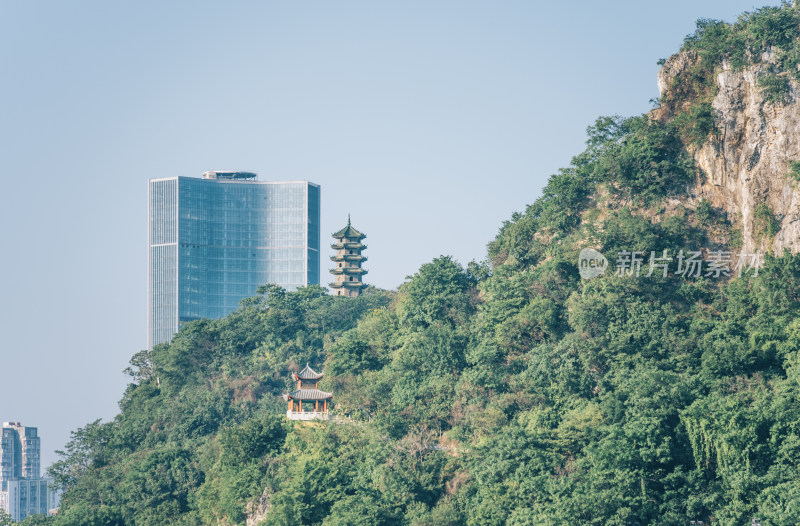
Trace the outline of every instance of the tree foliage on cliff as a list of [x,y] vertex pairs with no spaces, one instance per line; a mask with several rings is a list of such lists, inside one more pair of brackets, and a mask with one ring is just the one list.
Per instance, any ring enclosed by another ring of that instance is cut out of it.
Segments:
[[749,65],[765,62],[770,64],[769,70],[758,79],[758,83],[769,102],[780,103],[788,101],[791,93],[789,76],[800,81],[800,9],[791,2],[784,2],[781,6],[765,7],[742,14],[735,23],[730,24],[719,20],[705,19],[698,20],[695,32],[685,38],[683,49],[697,52],[700,60],[696,67],[685,72],[677,82],[685,84],[677,89],[686,92],[686,85],[703,86],[699,91],[714,90],[713,73],[725,63],[735,70],[739,70]]

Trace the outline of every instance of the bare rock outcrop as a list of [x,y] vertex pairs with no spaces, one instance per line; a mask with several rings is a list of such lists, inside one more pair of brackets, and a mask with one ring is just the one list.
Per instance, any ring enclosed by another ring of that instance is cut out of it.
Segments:
[[248,503],[246,511],[246,526],[258,526],[265,518],[271,507],[271,493],[267,487],[259,498],[252,502]]
[[[692,151],[695,161],[705,174],[704,179],[697,182],[694,198],[699,199],[706,198],[715,206],[724,209],[733,223],[742,228],[743,251],[752,252],[757,249],[779,253],[786,247],[794,253],[800,252],[800,184],[790,176],[790,161],[800,161],[800,87],[794,79],[790,80],[790,94],[784,102],[770,102],[758,84],[758,77],[770,73],[775,57],[765,53],[761,62],[735,72],[727,63],[716,76],[717,92],[712,102],[718,134],[709,138],[702,146]],[[693,52],[681,52],[667,59],[658,76],[658,87],[661,95],[670,90],[676,77],[696,62],[697,58]],[[764,235],[756,218],[756,207],[765,202],[780,225],[780,230],[773,236]]]

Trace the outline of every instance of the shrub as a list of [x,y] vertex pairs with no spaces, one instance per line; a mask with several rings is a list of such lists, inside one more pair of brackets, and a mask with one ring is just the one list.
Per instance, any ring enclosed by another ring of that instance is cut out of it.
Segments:
[[800,181],[800,161],[789,161],[789,176],[796,181]]
[[790,99],[791,88],[788,76],[769,73],[758,78],[757,84],[761,88],[761,92],[769,103],[776,103],[780,104],[788,102]]
[[703,144],[710,135],[718,135],[715,119],[715,111],[710,103],[704,102],[692,106],[687,110],[678,114],[671,123],[684,143],[692,144],[699,147]]
[[695,212],[697,218],[700,223],[707,225],[714,220],[715,216],[715,211],[712,205],[707,199],[703,199],[698,205]]
[[756,235],[767,238],[768,239],[774,237],[780,230],[780,223],[771,209],[766,203],[761,203],[756,208],[754,214],[754,227]]
[[625,123],[629,131],[620,143],[606,152],[600,160],[598,173],[604,178],[617,183],[620,190],[639,203],[652,204],[667,195],[680,193],[685,185],[691,182],[695,172],[693,162],[684,149],[679,137],[669,127],[646,118],[631,118]]

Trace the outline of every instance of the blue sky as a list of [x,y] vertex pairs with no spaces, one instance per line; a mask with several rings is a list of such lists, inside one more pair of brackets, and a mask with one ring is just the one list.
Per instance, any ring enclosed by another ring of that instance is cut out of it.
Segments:
[[548,177],[582,150],[586,128],[599,115],[643,113],[656,93],[656,61],[676,51],[699,17],[731,20],[757,4],[738,1],[615,2],[453,1],[418,2],[72,1],[0,0],[0,154],[3,190],[0,194],[2,300],[0,304],[0,420],[18,420],[41,429],[44,466],[56,460],[53,450],[64,446],[70,431],[97,418],[112,419],[127,380],[122,372],[130,356],[146,345],[147,178],[195,176],[212,169],[254,170],[262,180],[306,179],[322,185],[323,237],[344,225],[349,212],[356,227],[368,234],[368,283],[393,289],[425,262],[447,253],[464,263],[485,258],[485,248],[505,219],[537,198]]

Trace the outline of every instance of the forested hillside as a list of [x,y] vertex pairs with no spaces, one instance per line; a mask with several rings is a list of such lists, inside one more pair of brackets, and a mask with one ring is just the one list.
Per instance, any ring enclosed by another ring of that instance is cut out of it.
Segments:
[[[734,268],[743,244],[742,217],[719,201],[697,192],[709,175],[698,166],[696,152],[720,139],[722,130],[711,102],[716,93],[715,74],[723,68],[745,68],[771,55],[769,75],[761,84],[774,106],[794,104],[800,60],[800,10],[787,5],[744,15],[734,25],[702,20],[682,48],[694,61],[674,80],[652,114],[629,118],[603,117],[588,129],[587,148],[550,179],[540,199],[504,223],[488,248],[487,262],[462,265],[445,255],[422,266],[395,293],[371,289],[356,299],[333,297],[316,285],[291,293],[267,285],[225,319],[193,322],[183,327],[172,343],[134,356],[117,418],[79,428],[51,474],[66,491],[59,515],[50,519],[29,519],[26,524],[83,525],[222,525],[245,524],[294,525],[684,525],[694,519],[722,525],[744,525],[757,516],[763,525],[798,524],[800,509],[800,258],[788,252],[766,256],[762,268]],[[341,423],[289,423],[280,394],[291,388],[290,372],[308,364],[326,374],[319,388],[334,392],[334,412],[351,420]],[[757,209],[746,242],[769,250],[783,220],[768,206]],[[579,277],[578,256],[583,247],[595,248],[609,259],[607,272],[590,280]],[[699,275],[680,270],[679,252],[702,251],[706,262]],[[666,273],[648,268],[651,254],[672,257]],[[642,252],[641,271],[616,265],[634,252]],[[730,253],[730,272],[714,272],[713,257]],[[796,178],[789,163],[784,178]]]

